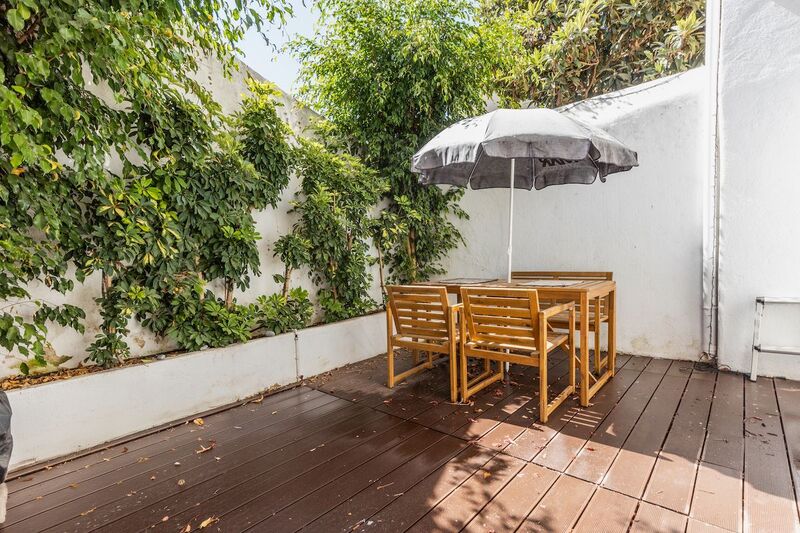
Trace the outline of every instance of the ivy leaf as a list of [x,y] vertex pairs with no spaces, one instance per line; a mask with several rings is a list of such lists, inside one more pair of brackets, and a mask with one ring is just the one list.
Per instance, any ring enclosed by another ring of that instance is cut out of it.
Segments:
[[25,24],[25,19],[18,9],[13,8],[8,10],[6,16],[9,23],[15,31],[19,32],[24,28]]

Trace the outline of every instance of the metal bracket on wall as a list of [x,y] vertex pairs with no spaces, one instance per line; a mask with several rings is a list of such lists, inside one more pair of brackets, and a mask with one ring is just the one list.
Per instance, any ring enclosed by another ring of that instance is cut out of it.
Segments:
[[762,346],[760,340],[760,329],[764,311],[765,304],[800,304],[800,298],[788,297],[790,298],[760,297],[756,297],[756,304],[752,356],[750,381],[756,381],[757,377],[758,362],[760,353],[771,353],[793,355],[800,355],[800,347],[788,346],[778,346],[770,345]]

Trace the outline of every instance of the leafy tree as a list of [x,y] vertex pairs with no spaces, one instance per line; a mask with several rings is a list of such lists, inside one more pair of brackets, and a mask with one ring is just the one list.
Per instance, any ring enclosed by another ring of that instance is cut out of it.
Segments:
[[296,169],[302,180],[301,188],[293,205],[293,211],[299,215],[299,220],[292,229],[297,241],[308,244],[307,252],[294,255],[294,259],[305,261],[310,270],[312,281],[319,287],[318,294],[325,320],[330,322],[361,315],[373,309],[376,305],[369,295],[372,279],[369,268],[374,262],[369,254],[369,241],[372,225],[370,214],[387,188],[386,182],[352,156],[330,152],[317,142],[299,138],[296,153]]
[[[124,325],[114,310],[124,313],[131,307],[121,293],[141,294],[135,285],[115,287],[126,267],[169,258],[175,253],[177,237],[169,231],[173,222],[168,203],[162,200],[167,179],[158,181],[151,172],[177,153],[201,162],[212,148],[211,133],[219,129],[221,111],[209,93],[187,74],[197,71],[199,57],[219,57],[228,71],[232,68],[235,47],[247,28],[281,20],[287,10],[284,0],[257,0],[215,3],[202,0],[160,1],[137,4],[90,0],[78,3],[61,0],[0,0],[0,108],[5,120],[0,121],[0,273],[0,299],[31,299],[26,285],[37,280],[62,293],[74,288],[67,269],[71,261],[78,263],[78,281],[95,269],[103,272],[104,333],[111,337],[98,340],[95,359],[102,363],[126,352],[119,342]],[[0,309],[0,338],[4,347],[41,358],[47,321],[78,327],[82,313],[75,308],[35,302],[43,311],[26,322]],[[194,101],[193,114],[181,116],[192,123],[191,135],[172,136],[176,109],[184,109]],[[104,301],[114,293],[120,301]]]
[[704,43],[704,0],[481,0],[482,24],[504,36],[509,55],[514,58],[497,74],[498,92],[508,105],[517,105],[522,101],[531,101],[533,105],[554,107],[623,88],[700,65],[703,61]]
[[314,309],[307,290],[298,287],[290,290],[287,294],[276,293],[269,296],[260,296],[255,306],[257,319],[260,325],[266,329],[276,334],[304,328],[308,325],[312,317]]
[[[251,94],[244,99],[241,112],[232,121],[232,135],[220,134],[212,137],[217,148],[199,160],[191,157],[171,158],[153,172],[163,181],[167,205],[174,210],[182,238],[176,253],[154,263],[133,266],[127,271],[143,285],[159,292],[160,302],[138,310],[145,325],[158,333],[172,336],[182,348],[192,349],[201,341],[210,346],[220,346],[249,336],[250,310],[236,304],[233,297],[234,286],[244,291],[249,285],[251,274],[260,275],[260,264],[257,245],[260,236],[255,227],[253,211],[276,206],[281,192],[288,182],[290,164],[289,129],[277,114],[273,88],[267,84],[251,82]],[[220,301],[204,284],[222,279],[225,291],[224,300]],[[173,135],[180,138],[192,139],[191,131],[175,129]],[[209,326],[215,319],[226,323],[227,330],[220,324]],[[193,125],[187,120],[176,120],[174,124]],[[224,306],[226,314],[217,310],[220,305]]]
[[490,92],[493,72],[503,60],[501,41],[484,32],[475,22],[475,8],[468,0],[326,0],[320,3],[322,14],[319,29],[311,39],[301,38],[294,42],[293,49],[301,61],[301,95],[331,123],[323,132],[322,139],[348,149],[390,182],[389,209],[398,219],[397,231],[404,232],[383,255],[393,279],[402,281],[425,279],[441,271],[440,260],[462,241],[450,216],[467,217],[456,205],[463,191],[419,186],[415,175],[409,171],[411,154],[446,125],[483,110],[486,95]]

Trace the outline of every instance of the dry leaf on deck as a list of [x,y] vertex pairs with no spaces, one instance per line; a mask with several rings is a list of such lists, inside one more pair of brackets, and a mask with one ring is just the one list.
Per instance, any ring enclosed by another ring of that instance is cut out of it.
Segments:
[[203,418],[197,418],[192,421],[195,425],[199,426],[203,426],[204,425],[204,421]]
[[209,441],[209,446],[203,446],[202,444],[200,450],[196,450],[196,454],[201,454],[207,452],[215,448],[216,442],[214,441]]
[[202,529],[207,527],[219,521],[219,518],[215,516],[210,516],[212,517],[207,518],[201,522],[198,528],[198,529]]

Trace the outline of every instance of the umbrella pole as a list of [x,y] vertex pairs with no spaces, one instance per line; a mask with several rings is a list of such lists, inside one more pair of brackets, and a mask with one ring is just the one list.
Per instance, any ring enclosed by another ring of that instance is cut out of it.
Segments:
[[514,200],[515,172],[515,159],[511,158],[510,183],[509,208],[509,225],[508,238],[507,261],[507,282],[511,283],[512,265],[512,254],[513,232],[513,222]]
[[[512,254],[513,232],[513,219],[514,197],[515,173],[515,159],[511,158],[510,183],[509,208],[509,229],[508,233],[507,268],[507,282],[511,283],[512,265]],[[508,376],[510,368],[510,363],[506,362],[504,365],[504,374],[507,378]]]

